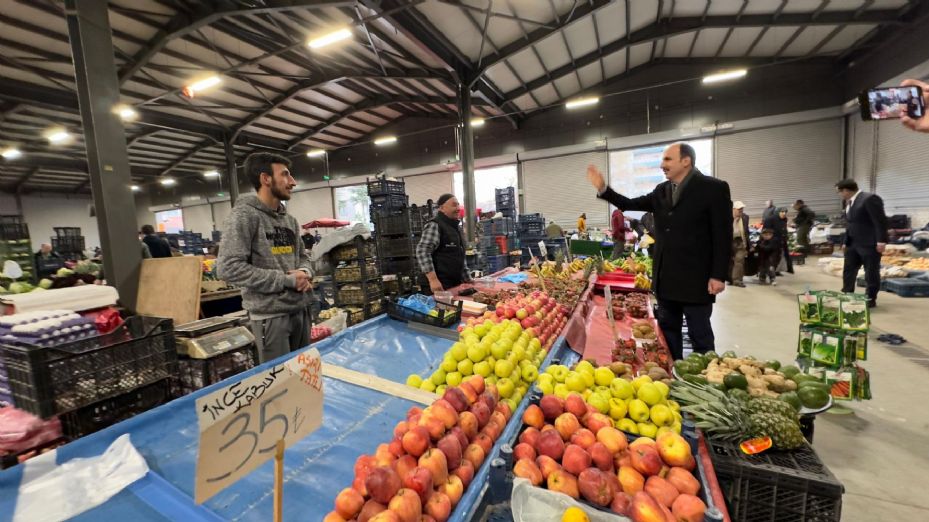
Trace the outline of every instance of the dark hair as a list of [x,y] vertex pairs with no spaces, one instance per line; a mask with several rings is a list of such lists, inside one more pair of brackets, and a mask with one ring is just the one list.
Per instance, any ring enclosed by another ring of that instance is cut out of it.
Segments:
[[277,154],[265,152],[258,152],[250,155],[246,158],[244,166],[245,174],[248,179],[256,191],[260,189],[261,185],[260,174],[265,173],[273,177],[273,171],[272,164],[283,164],[290,169],[292,162],[285,157]]
[[445,193],[440,196],[436,202],[436,206],[441,206],[449,200],[455,197],[455,195],[450,193]]
[[795,204],[799,204],[801,205],[805,204],[803,200],[801,199],[797,199],[799,200],[796,200]]
[[681,160],[685,157],[689,157],[691,160],[692,167],[695,167],[696,157],[695,151],[693,147],[686,143],[679,143],[680,155]]
[[146,235],[150,235],[155,233],[154,229],[152,225],[143,225],[141,228],[141,232]]
[[854,180],[850,179],[843,179],[835,184],[835,187],[839,190],[845,190],[858,191],[858,184]]

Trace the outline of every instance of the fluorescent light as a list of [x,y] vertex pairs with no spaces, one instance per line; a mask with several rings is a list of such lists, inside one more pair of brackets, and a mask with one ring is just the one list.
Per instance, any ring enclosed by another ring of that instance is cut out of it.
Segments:
[[55,144],[62,144],[70,140],[71,136],[66,130],[60,129],[57,129],[50,131],[46,134],[46,138],[50,143]]
[[314,49],[321,48],[339,41],[343,40],[352,36],[352,32],[347,28],[343,28],[318,38],[313,39],[308,42],[308,46]]
[[390,137],[385,137],[377,139],[374,142],[375,145],[380,146],[389,144],[393,143],[397,141],[397,138],[394,136],[388,136]]
[[326,151],[322,149],[314,149],[316,150],[311,150],[306,153],[307,158],[308,157],[317,157],[322,156],[326,154]]
[[131,185],[131,187],[130,187],[133,192],[136,192],[141,190],[141,187],[137,185]]
[[11,160],[19,158],[22,154],[22,152],[14,147],[9,148],[5,149],[0,154],[3,158],[7,160]]
[[204,172],[203,175],[206,178],[216,178],[220,176],[220,173],[216,170],[211,170]]
[[586,98],[582,98],[569,101],[564,105],[568,109],[572,109],[586,106],[593,105],[599,102],[599,97],[590,97]]
[[122,106],[117,108],[117,113],[123,121],[130,121],[134,120],[138,117],[138,113],[130,106]]
[[222,81],[220,77],[216,75],[213,75],[197,81],[183,88],[184,93],[190,96],[197,92],[205,90],[218,85]]
[[164,186],[172,186],[176,184],[176,180],[172,178],[164,178],[160,180],[160,183]]
[[738,69],[705,76],[702,81],[704,84],[724,81],[736,79],[744,77],[747,73],[747,69]]
[[472,118],[470,123],[472,127],[480,127],[484,125],[486,121],[482,118]]

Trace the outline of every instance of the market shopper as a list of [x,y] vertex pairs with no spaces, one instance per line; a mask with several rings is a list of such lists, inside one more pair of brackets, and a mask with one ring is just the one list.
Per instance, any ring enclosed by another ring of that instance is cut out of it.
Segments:
[[148,247],[152,258],[161,258],[172,257],[171,247],[165,239],[155,234],[155,231],[152,225],[143,225],[141,229],[143,236],[142,240]]
[[732,206],[728,184],[718,179],[703,175],[695,166],[695,150],[687,143],[675,143],[664,149],[661,167],[668,181],[658,185],[650,194],[635,198],[629,198],[617,193],[607,186],[603,174],[593,165],[588,166],[587,177],[598,192],[597,197],[605,200],[624,211],[644,211],[654,213],[655,255],[653,266],[654,289],[658,299],[658,321],[674,358],[679,360],[683,355],[682,323],[685,316],[695,352],[707,352],[715,349],[715,340],[710,320],[715,296],[725,290],[732,245]]
[[758,274],[759,282],[763,285],[767,284],[776,285],[777,267],[780,261],[781,251],[781,242],[775,238],[774,230],[768,228],[764,228],[761,233],[756,249],[758,254]]
[[777,214],[777,208],[771,199],[765,201],[765,207],[762,214],[762,220],[768,219],[768,218]]
[[846,203],[845,210],[847,221],[843,274],[843,292],[850,293],[854,292],[859,269],[864,266],[868,307],[876,307],[876,299],[880,284],[880,259],[888,240],[888,225],[882,199],[876,194],[859,191],[858,184],[854,180],[846,179],[836,183],[836,190]]
[[258,345],[260,362],[264,362],[309,345],[310,318],[308,312],[310,300],[306,293],[312,290],[310,262],[300,238],[300,228],[295,218],[287,213],[283,201],[289,200],[296,183],[289,170],[291,163],[287,158],[272,153],[254,153],[245,160],[245,172],[257,194],[241,196],[225,222],[217,260],[217,270],[220,278],[230,284],[242,288],[243,307],[249,314],[250,324]]
[[809,253],[810,243],[810,232],[814,223],[815,214],[805,203],[802,199],[798,199],[795,203],[793,207],[797,212],[794,222],[796,228],[797,240],[801,252],[805,254]]
[[732,227],[733,232],[732,249],[732,254],[730,266],[730,280],[733,286],[744,287],[745,260],[750,246],[749,241],[748,223],[749,219],[748,215],[744,213],[744,203],[740,201],[734,201],[732,209],[733,222]]
[[564,232],[562,228],[552,220],[546,228],[546,237],[549,239],[560,239],[564,237]]
[[586,213],[582,213],[579,217],[577,221],[577,232],[580,238],[584,238],[587,232],[586,221]]
[[424,274],[430,291],[434,293],[455,287],[471,280],[465,257],[466,243],[459,219],[460,204],[453,194],[444,194],[437,199],[437,212],[435,218],[425,223],[420,241],[416,247],[416,257],[421,273]]
[[616,208],[611,215],[611,234],[614,246],[611,258],[616,259],[622,256],[625,250],[625,238],[627,229],[625,224],[625,220],[622,211]]
[[[792,263],[789,257],[788,246],[788,238],[789,232],[787,226],[787,211],[786,207],[776,208],[776,211],[763,220],[763,229],[769,229],[773,231],[774,239],[780,246],[781,254],[781,260],[783,260],[787,269],[788,273],[793,273]],[[779,269],[777,276],[781,274]]]
[[41,243],[39,251],[35,253],[36,271],[39,279],[45,278],[55,274],[60,269],[64,267],[64,260],[61,255],[54,251],[51,244],[45,243]]

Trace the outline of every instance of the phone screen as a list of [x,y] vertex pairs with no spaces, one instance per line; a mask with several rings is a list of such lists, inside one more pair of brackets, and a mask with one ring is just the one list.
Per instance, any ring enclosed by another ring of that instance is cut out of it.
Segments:
[[921,118],[924,114],[925,108],[923,102],[921,88],[914,86],[907,87],[895,87],[870,89],[862,94],[862,112],[865,119],[878,120],[899,118],[906,116],[913,118]]

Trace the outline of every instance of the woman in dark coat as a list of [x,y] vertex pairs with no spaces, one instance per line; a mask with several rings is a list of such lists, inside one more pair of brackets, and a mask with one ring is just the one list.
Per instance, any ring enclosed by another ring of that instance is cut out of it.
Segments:
[[788,246],[787,211],[786,207],[779,207],[776,212],[763,220],[763,229],[771,229],[774,233],[774,239],[781,244],[781,254],[784,258],[787,268],[788,273],[793,273],[792,262],[789,255]]

